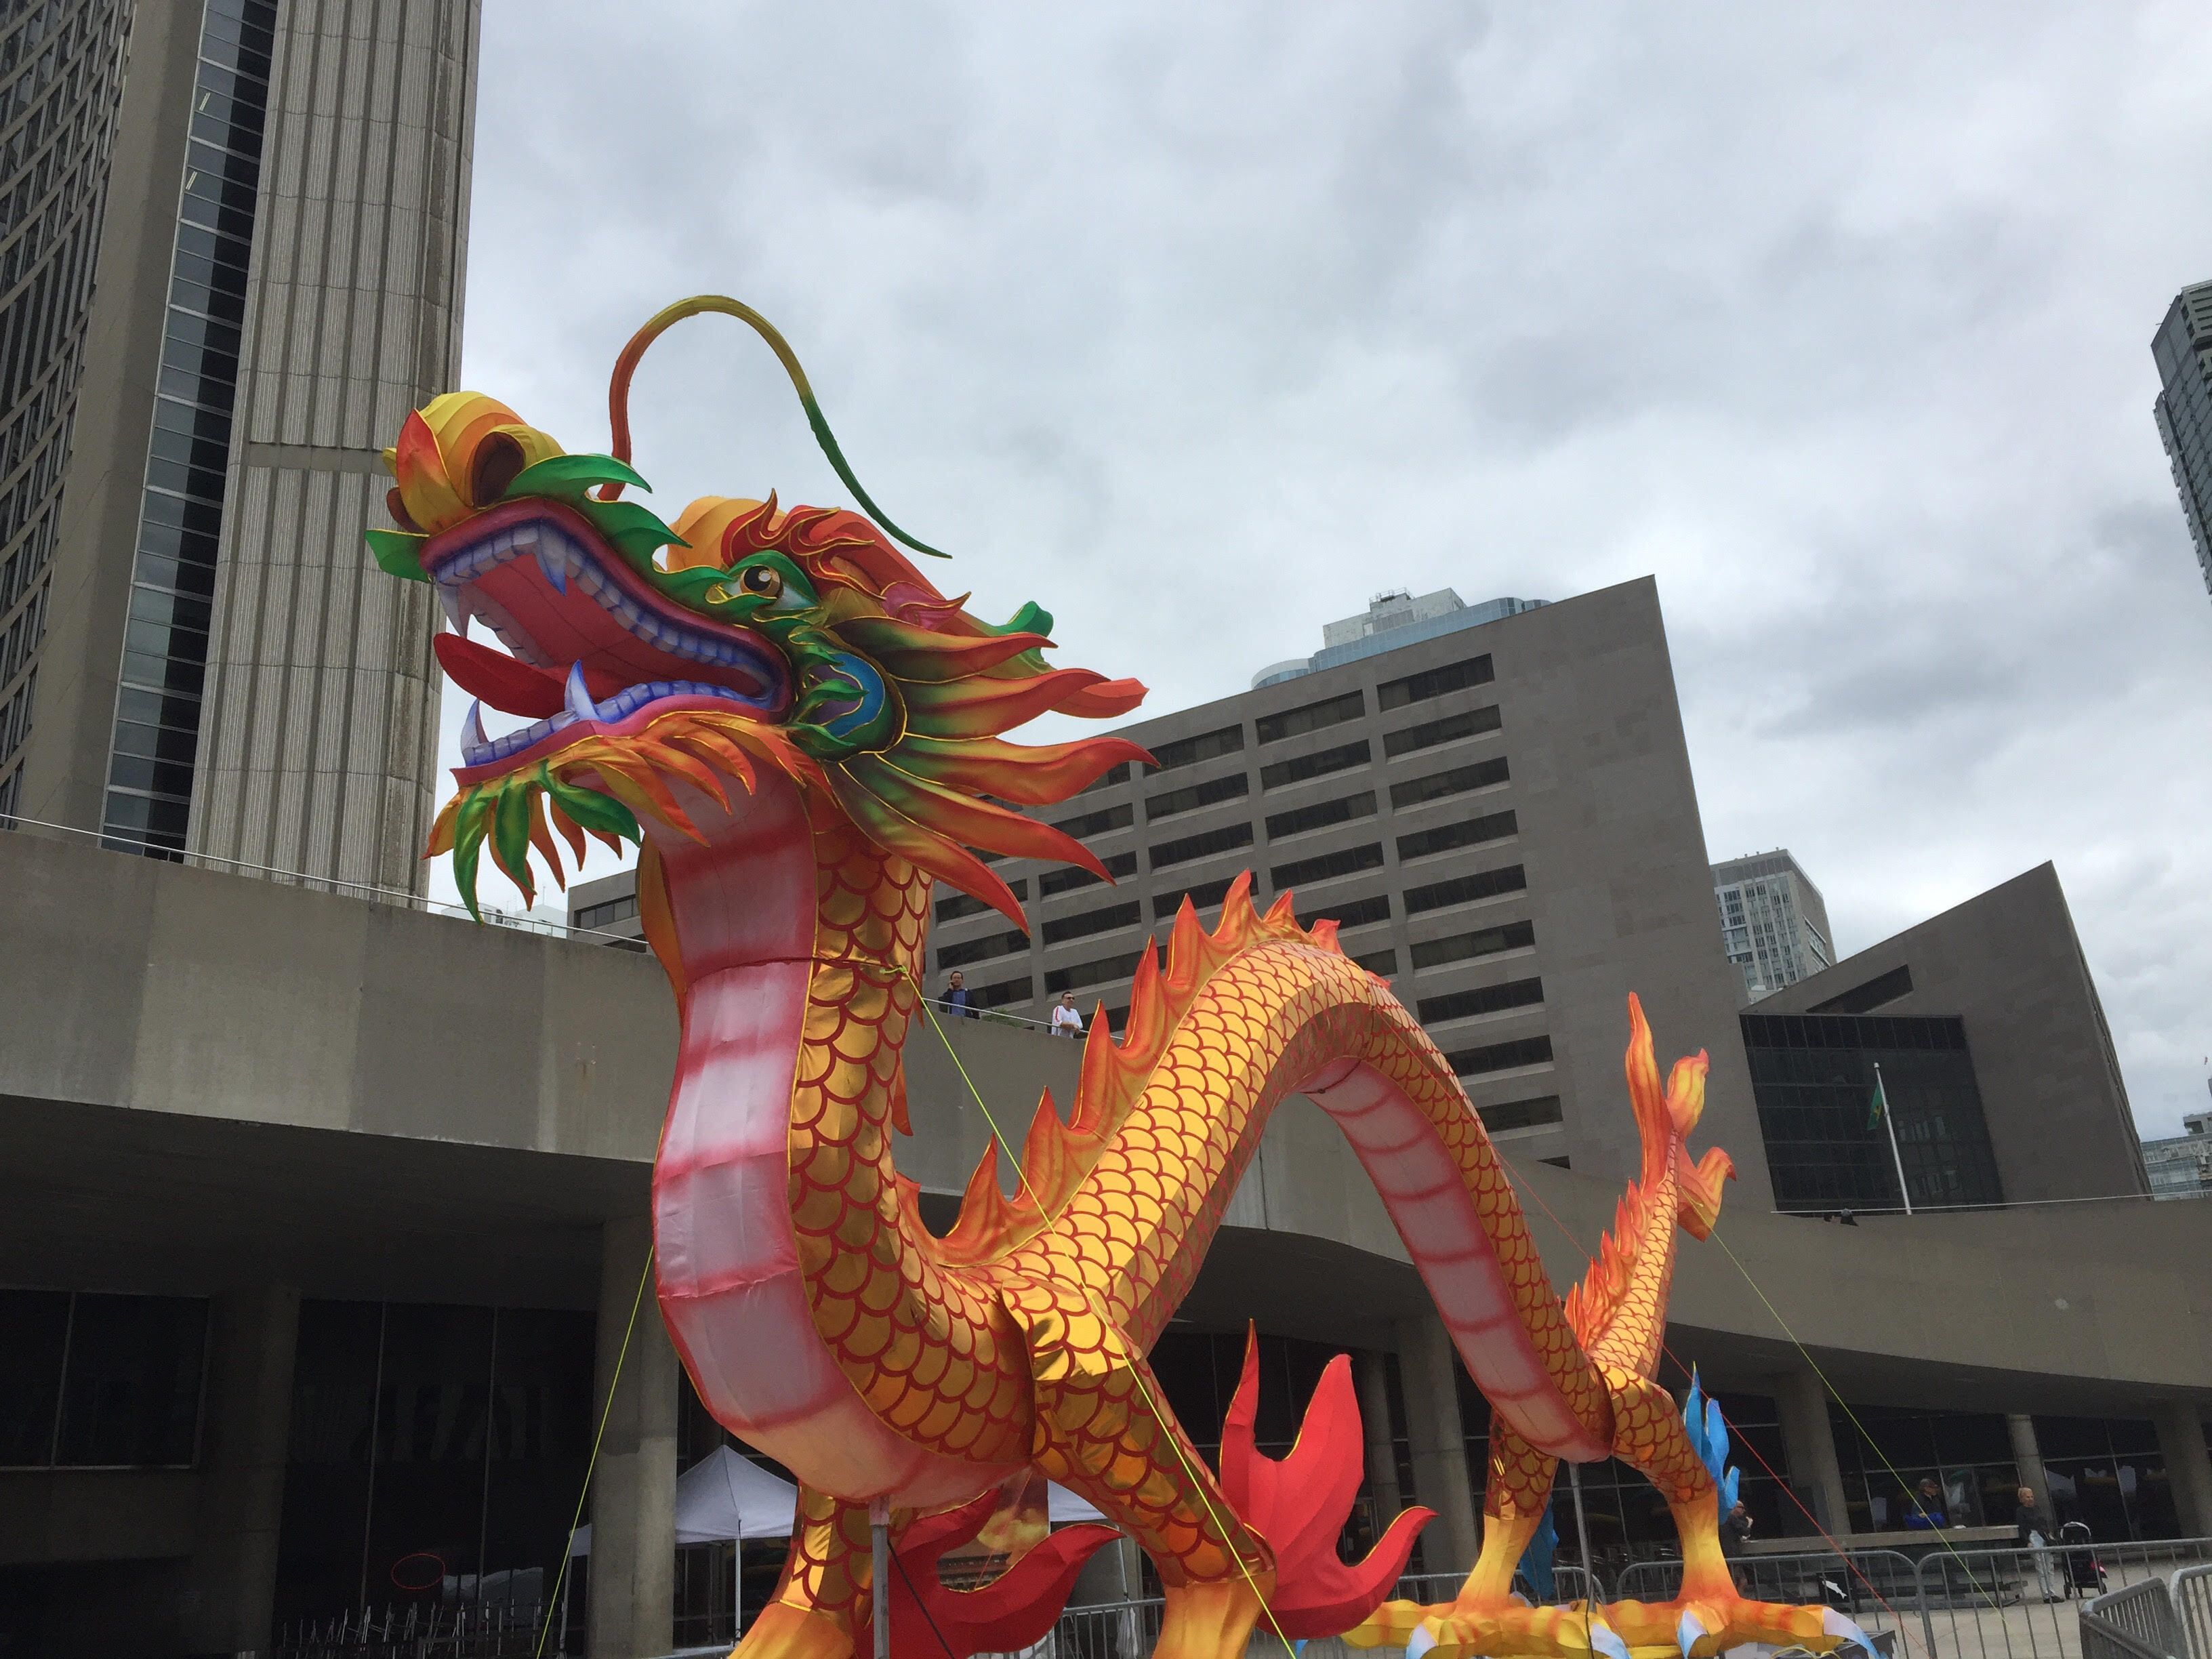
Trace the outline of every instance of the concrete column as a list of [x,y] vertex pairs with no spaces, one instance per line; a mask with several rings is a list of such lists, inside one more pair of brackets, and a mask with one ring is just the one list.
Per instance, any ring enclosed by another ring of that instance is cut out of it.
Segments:
[[[591,1659],[654,1659],[673,1649],[674,1493],[678,1389],[678,1363],[650,1285],[636,1303],[651,1243],[651,1218],[641,1216],[605,1223],[596,1346],[595,1419],[613,1386],[612,1404],[592,1484],[592,1552],[589,1559],[587,1650]],[[625,1356],[623,1347],[634,1304],[638,1310]]]
[[1378,1528],[1385,1528],[1406,1504],[1401,1489],[1393,1439],[1386,1368],[1386,1356],[1381,1352],[1367,1352],[1358,1356],[1355,1372],[1364,1440],[1368,1482],[1376,1507]]
[[272,1608],[287,1458],[300,1299],[295,1286],[269,1285],[213,1298],[201,1457],[204,1469],[185,1614],[188,1650],[229,1654],[268,1652],[271,1645]]
[[1423,1557],[1430,1570],[1465,1572],[1472,1569],[1480,1543],[1477,1509],[1468,1464],[1456,1382],[1459,1361],[1443,1324],[1434,1315],[1398,1324],[1397,1340],[1417,1499],[1437,1513],[1423,1534]]
[[2046,1474],[2032,1415],[2022,1413],[2007,1413],[2007,1426],[2014,1458],[2018,1482],[2033,1492],[2039,1509],[2045,1515],[2055,1516]]
[[[1832,1535],[1843,1534],[1849,1527],[1849,1514],[1824,1384],[1810,1365],[1801,1364],[1775,1378],[1773,1385],[1791,1485],[1813,1510],[1821,1528]],[[1802,1516],[1784,1517],[1802,1527]]]
[[2194,1401],[2159,1401],[2152,1413],[2175,1503],[2181,1533],[2187,1537],[2212,1537],[2212,1453],[2208,1453],[2205,1424]]

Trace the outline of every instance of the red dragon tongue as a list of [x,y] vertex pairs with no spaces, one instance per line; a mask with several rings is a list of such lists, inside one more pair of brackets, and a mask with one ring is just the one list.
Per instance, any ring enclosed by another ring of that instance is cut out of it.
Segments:
[[[434,648],[444,672],[460,688],[495,710],[532,719],[544,719],[560,712],[564,705],[565,673],[532,665],[459,635],[441,632],[434,640]],[[588,666],[584,670],[586,686],[594,698],[611,697],[624,688],[622,681]]]

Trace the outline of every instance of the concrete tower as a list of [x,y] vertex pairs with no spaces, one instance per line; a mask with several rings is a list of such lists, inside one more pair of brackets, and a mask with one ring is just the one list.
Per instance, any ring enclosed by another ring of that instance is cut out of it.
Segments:
[[378,454],[409,409],[452,385],[458,369],[478,15],[477,0],[210,0],[136,9],[111,154],[75,441],[67,462],[37,676],[17,753],[0,758],[0,812],[102,832],[111,847],[418,891],[435,750],[434,604],[428,592],[381,579],[362,550],[362,531],[380,520],[386,483]]

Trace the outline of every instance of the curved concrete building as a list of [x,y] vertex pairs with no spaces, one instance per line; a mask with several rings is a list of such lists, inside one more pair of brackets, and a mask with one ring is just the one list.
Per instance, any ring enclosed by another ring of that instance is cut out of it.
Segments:
[[[17,836],[0,838],[0,1234],[1,1386],[0,1603],[26,1647],[162,1654],[265,1650],[283,1622],[406,1601],[426,1552],[467,1594],[533,1600],[549,1589],[610,1381],[622,1372],[592,1489],[591,1652],[649,1656],[727,1634],[727,1568],[674,1543],[673,1480],[718,1443],[649,1313],[623,1353],[623,1335],[646,1262],[649,1175],[676,1052],[674,1012],[656,963],[635,954]],[[2029,1480],[2111,1539],[2212,1531],[2204,1419],[2212,1401],[2212,1203],[2114,1202],[1828,1219],[1775,1213],[1749,1180],[1730,1189],[1717,1244],[1684,1243],[1667,1336],[1672,1362],[1695,1364],[1731,1413],[1747,1496],[1766,1535],[1879,1529],[1896,1521],[1898,1471],[1939,1479],[1965,1515],[2003,1528],[2014,1485]],[[1273,1123],[1193,1293],[1153,1355],[1164,1389],[1201,1443],[1215,1434],[1248,1319],[1262,1335],[1261,1448],[1279,1453],[1322,1360],[1353,1352],[1369,1437],[1365,1521],[1415,1498],[1439,1510],[1421,1546],[1431,1571],[1465,1566],[1474,1548],[1487,1420],[1380,1205],[1331,1122],[1295,1101]],[[1014,1136],[1045,1085],[1069,1099],[1079,1049],[1018,1025],[977,1019],[915,1032],[905,1056],[915,1134],[898,1156],[941,1225],[991,1132],[961,1069]],[[1554,1281],[1577,1279],[1620,1193],[1613,1174],[1553,1168],[1501,1141]],[[1617,1563],[1668,1536],[1650,1489],[1607,1464],[1583,1471],[1594,1553]],[[1662,1047],[1741,1050],[1726,1002],[1705,1025],[1662,1024]],[[745,1605],[757,1607],[777,1564],[769,1545],[747,1547]],[[1718,1137],[1748,1170],[1765,1158],[1741,1124]],[[1907,936],[1928,998],[1943,965]],[[1584,1109],[1629,1116],[1592,1084]],[[105,1385],[118,1407],[86,1415]]]

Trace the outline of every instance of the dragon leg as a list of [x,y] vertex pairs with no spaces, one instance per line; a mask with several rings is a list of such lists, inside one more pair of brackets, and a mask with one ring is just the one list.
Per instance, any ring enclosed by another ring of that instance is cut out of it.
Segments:
[[1443,1659],[1460,1654],[1586,1655],[1590,1647],[1583,1613],[1561,1607],[1530,1607],[1512,1592],[1513,1577],[1550,1497],[1559,1459],[1534,1447],[1501,1418],[1492,1419],[1480,1549],[1477,1561],[1454,1601],[1430,1607],[1405,1601],[1387,1604],[1346,1639],[1354,1646],[1408,1645],[1429,1649]]
[[1093,1503],[1146,1551],[1161,1577],[1165,1604],[1156,1654],[1161,1659],[1238,1659],[1275,1583],[1274,1557],[1267,1542],[1237,1516],[1204,1461],[1167,1407],[1163,1393],[1140,1353],[1114,1325],[1071,1291],[1042,1285],[1016,1286],[1008,1301],[1029,1340],[1036,1424],[1036,1464],[1049,1476]]
[[1743,1643],[1797,1644],[1818,1653],[1831,1650],[1847,1640],[1865,1641],[1856,1626],[1829,1608],[1754,1601],[1740,1595],[1720,1547],[1717,1488],[1690,1440],[1676,1403],[1656,1382],[1607,1364],[1616,1413],[1614,1454],[1650,1479],[1668,1503],[1677,1528],[1683,1564],[1682,1591],[1673,1602],[1619,1601],[1604,1609],[1612,1627],[1631,1649],[1675,1647],[1688,1659],[1703,1659]]
[[848,1659],[867,1650],[872,1617],[872,1541],[867,1504],[843,1501],[801,1485],[789,1553],[778,1587],[734,1650],[735,1659]]

